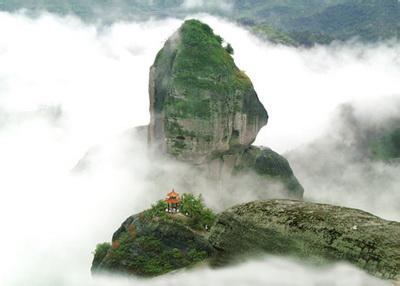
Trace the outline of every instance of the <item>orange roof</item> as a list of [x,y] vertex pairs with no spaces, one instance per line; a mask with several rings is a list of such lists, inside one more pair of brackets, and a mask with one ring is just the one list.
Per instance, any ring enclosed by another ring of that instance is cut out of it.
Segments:
[[165,199],[165,202],[170,203],[179,203],[180,201],[180,199],[178,198],[169,198]]
[[166,195],[168,196],[166,197],[177,197],[180,195],[178,193],[174,191],[174,189]]
[[167,194],[167,199],[166,197],[165,202],[169,203],[170,204],[175,204],[180,202],[181,200],[178,193],[174,191],[174,188],[172,191]]

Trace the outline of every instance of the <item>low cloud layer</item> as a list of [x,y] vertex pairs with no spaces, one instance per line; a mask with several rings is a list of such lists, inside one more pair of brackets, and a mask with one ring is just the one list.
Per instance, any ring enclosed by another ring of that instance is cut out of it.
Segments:
[[[182,23],[176,19],[135,23],[117,23],[108,27],[84,24],[75,18],[68,17],[62,18],[47,14],[35,19],[19,14],[0,13],[0,173],[0,222],[7,235],[0,236],[0,243],[5,247],[2,251],[0,285],[126,285],[131,283],[124,280],[104,279],[93,281],[89,272],[93,249],[96,243],[109,240],[112,233],[126,217],[145,208],[167,191],[153,182],[166,179],[156,175],[141,142],[120,140],[119,134],[134,126],[149,122],[147,89],[149,68],[166,38]],[[260,97],[270,114],[270,124],[262,130],[256,143],[272,147],[281,152],[297,149],[319,137],[336,124],[330,120],[339,104],[351,101],[360,109],[373,110],[378,117],[397,112],[385,96],[398,97],[400,93],[399,47],[395,42],[373,46],[361,46],[357,44],[335,45],[304,50],[272,45],[261,41],[234,24],[201,14],[201,19],[208,23],[235,48],[235,61],[251,78]],[[150,281],[136,281],[141,284],[161,285],[185,282],[207,281],[209,285],[219,285],[223,283],[264,285],[269,282],[281,285],[379,285],[377,281],[349,266],[340,265],[327,269],[305,266],[287,259],[267,259],[219,271],[199,269]],[[292,156],[296,173],[306,188],[306,197],[312,200],[332,202],[378,212],[384,203],[390,201],[397,187],[396,183],[380,196],[368,196],[376,189],[368,188],[365,195],[361,193],[365,184],[358,184],[360,190],[352,201],[345,196],[347,185],[335,185],[336,172],[323,174],[330,181],[329,190],[302,168],[318,168],[306,164],[306,156]],[[70,171],[92,146],[102,146],[102,152],[96,156],[93,168],[78,175]],[[226,200],[219,204],[221,197],[199,184],[197,192],[209,192],[208,202],[216,209],[238,202]],[[158,169],[179,170],[180,166],[161,162]],[[392,208],[390,213],[381,212],[385,217],[396,218],[396,210]],[[385,175],[395,171],[382,162],[382,169],[389,168]],[[355,172],[352,184],[357,184],[357,179],[363,177]],[[129,153],[120,152],[129,149]]]
[[371,100],[367,106],[361,106],[354,103],[350,103],[339,106],[332,116],[329,128],[316,140],[295,149],[288,153],[287,157],[291,163],[294,170],[306,190],[306,198],[318,202],[322,202],[362,209],[387,219],[400,221],[400,176],[400,159],[384,160],[374,155],[374,146],[386,134],[399,127],[400,117],[400,97],[383,97],[378,100]]

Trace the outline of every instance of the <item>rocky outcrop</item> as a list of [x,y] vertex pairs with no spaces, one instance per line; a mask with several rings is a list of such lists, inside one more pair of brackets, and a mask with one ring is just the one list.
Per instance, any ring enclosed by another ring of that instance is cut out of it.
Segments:
[[[265,189],[268,184],[276,182],[282,185],[282,187],[279,192],[279,195],[271,192],[270,198],[276,198],[280,197],[301,199],[303,197],[304,189],[294,175],[289,163],[285,158],[269,148],[255,146],[251,146],[239,152],[227,153],[212,160],[208,165],[209,173],[217,177],[222,178],[227,175],[231,174],[235,176],[243,176],[250,175],[254,177],[259,184],[261,189]],[[254,186],[249,186],[249,189],[257,189],[256,182],[252,182]]]
[[286,159],[269,149],[251,146],[259,131],[268,122],[268,114],[259,99],[249,78],[237,68],[228,48],[224,48],[223,38],[214,34],[210,27],[196,20],[188,20],[167,40],[164,46],[159,52],[151,69],[149,86],[151,119],[148,131],[148,141],[152,147],[181,161],[196,165],[201,169],[209,170],[208,175],[216,180],[233,175],[238,176],[251,173],[255,174],[258,181],[266,186],[272,182],[281,182],[284,189],[276,196],[276,192],[270,190],[266,197],[279,197],[302,198],[304,190],[296,178]]
[[192,228],[189,219],[183,215],[177,214],[172,215],[166,214],[159,216],[150,215],[149,210],[145,212],[129,217],[113,235],[111,245],[101,244],[97,247],[92,265],[92,273],[109,272],[151,277],[169,272],[184,267],[190,266],[200,262],[212,255],[213,251],[205,237],[206,232]]
[[286,255],[309,259],[313,261],[348,261],[376,276],[391,279],[400,279],[400,223],[384,220],[363,211],[336,206],[288,200],[270,200],[268,201],[257,201],[233,207],[221,213],[211,231],[209,241],[214,248],[218,250],[214,263],[220,265],[253,253],[267,253],[277,255]]
[[[188,170],[196,171],[196,176],[202,181],[207,183],[214,192],[233,194],[237,190],[241,192],[245,185],[250,200],[274,198],[302,198],[304,190],[294,175],[290,165],[284,157],[267,148],[251,146],[259,131],[268,122],[268,114],[258,97],[249,78],[237,68],[231,55],[232,49],[230,45],[225,46],[223,39],[214,33],[209,26],[196,20],[188,20],[167,40],[164,46],[158,53],[150,72],[149,88],[150,100],[150,125],[130,129],[118,136],[119,148],[118,153],[136,154],[138,147],[147,149],[145,154],[151,161],[153,170],[157,170],[168,178],[175,176],[175,172],[169,173],[168,168],[158,168],[161,161],[169,161],[174,164],[186,165]],[[101,160],[104,145],[89,149],[73,170],[78,172],[91,169],[92,161]],[[180,172],[180,178],[174,179],[174,185],[185,185],[186,190],[194,192],[193,172]],[[128,165],[135,158],[121,154],[121,163]]]
[[209,26],[196,20],[187,20],[166,42],[164,46],[159,52],[150,71],[150,80],[149,85],[151,121],[149,127],[149,142],[165,152],[183,161],[199,164],[208,162],[214,157],[229,151],[246,149],[255,139],[259,130],[267,123],[268,115],[257,95],[249,78],[237,68],[227,48],[223,48],[223,39],[219,36],[215,35]]
[[303,198],[304,189],[298,181],[293,172],[287,160],[283,157],[269,148],[251,146],[241,153],[234,167],[234,173],[239,174],[253,172],[265,179],[281,182],[287,191],[287,197],[296,198]]
[[[322,204],[289,200],[270,200],[252,202],[230,208],[219,214],[210,231],[199,222],[200,216],[191,217],[181,214],[166,214],[163,205],[156,205],[146,211],[128,218],[114,234],[112,238],[112,244],[104,243],[97,246],[92,265],[92,273],[109,272],[149,277],[159,275],[202,262],[221,267],[256,255],[267,254],[300,258],[317,264],[341,261],[350,262],[376,276],[382,278],[395,280],[400,278],[400,223],[385,220],[360,210]],[[202,214],[203,219],[209,217]]]

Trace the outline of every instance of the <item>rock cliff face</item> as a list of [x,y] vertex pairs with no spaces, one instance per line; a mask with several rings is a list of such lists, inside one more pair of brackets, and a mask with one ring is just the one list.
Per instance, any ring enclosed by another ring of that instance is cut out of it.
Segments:
[[244,152],[240,153],[234,167],[233,172],[235,174],[243,174],[252,172],[261,177],[261,179],[276,181],[282,183],[285,189],[287,190],[286,197],[296,198],[298,199],[303,197],[304,189],[298,181],[293,172],[287,160],[283,157],[269,148],[263,147],[249,146]]
[[155,206],[150,209],[126,219],[112,237],[112,244],[104,243],[97,246],[92,265],[92,273],[109,272],[152,277],[196,264],[211,262],[211,266],[223,266],[256,256],[268,254],[301,258],[316,263],[327,263],[341,261],[347,261],[378,277],[395,280],[400,278],[400,223],[387,221],[360,210],[322,204],[289,200],[270,200],[266,201],[255,201],[230,208],[219,214],[210,231],[198,223],[198,219],[181,214],[166,214],[163,207]]
[[214,263],[223,264],[235,258],[244,256],[251,253],[268,253],[276,255],[290,255],[317,261],[348,261],[376,276],[391,279],[400,279],[400,223],[384,220],[363,211],[329,205],[287,200],[271,200],[269,201],[259,201],[248,203],[231,208],[221,213],[211,231],[209,241],[218,252]]
[[92,273],[107,272],[130,274],[149,277],[163,274],[180,268],[189,266],[198,263],[212,255],[213,251],[205,237],[205,233],[196,229],[192,229],[189,225],[188,218],[182,215],[177,214],[173,215],[154,216],[146,212],[129,217],[113,235],[111,245],[104,244],[98,245],[92,265]]
[[[124,143],[120,150],[126,153],[134,153],[137,143],[150,145],[148,156],[154,162],[153,169],[157,171],[159,162],[164,160],[186,164],[189,176],[195,171],[200,180],[207,181],[215,191],[234,193],[236,189],[242,191],[242,186],[246,186],[247,193],[255,195],[250,199],[285,198],[302,198],[304,190],[296,178],[287,160],[282,156],[267,148],[251,146],[260,129],[268,122],[268,115],[257,95],[249,78],[237,68],[231,55],[232,49],[230,45],[226,46],[221,37],[215,34],[210,27],[196,20],[188,20],[167,40],[164,46],[159,52],[150,71],[149,89],[150,99],[150,125],[130,129],[119,137],[120,142],[131,141],[130,145]],[[75,167],[74,172],[89,169],[92,161],[101,156],[102,148],[96,147],[88,151]],[[188,191],[197,192],[190,186],[197,185],[182,172],[174,182],[175,185],[183,184]],[[176,176],[175,171],[169,174],[168,170],[158,169],[166,178]]]
[[271,191],[269,198],[289,198],[302,199],[304,190],[294,174],[287,160],[283,157],[269,148],[255,146],[251,146],[239,152],[227,153],[212,160],[208,165],[209,173],[218,178],[229,179],[229,175],[238,176],[251,176],[255,179],[249,189],[254,190],[258,189],[263,190],[272,183],[277,183],[282,185],[278,194]]
[[215,156],[228,151],[245,149],[254,141],[259,130],[267,123],[268,117],[267,113],[257,96],[250,79],[241,71],[237,68],[227,48],[223,48],[223,39],[215,34],[209,26],[196,20],[188,20],[167,41],[164,46],[159,52],[150,71],[150,81],[149,85],[151,121],[149,127],[149,142],[158,147],[163,151],[176,157],[181,160],[199,164],[207,162]]
[[302,198],[303,188],[295,177],[286,159],[269,149],[251,146],[259,131],[268,122],[268,114],[259,99],[249,78],[237,68],[230,53],[232,48],[224,47],[223,39],[214,33],[210,27],[196,20],[188,20],[167,40],[164,46],[159,52],[151,69],[149,86],[151,119],[148,130],[148,141],[152,147],[179,160],[200,166],[203,170],[208,168],[210,177],[218,179],[227,176],[253,172],[264,185],[273,181],[282,182],[286,197]]

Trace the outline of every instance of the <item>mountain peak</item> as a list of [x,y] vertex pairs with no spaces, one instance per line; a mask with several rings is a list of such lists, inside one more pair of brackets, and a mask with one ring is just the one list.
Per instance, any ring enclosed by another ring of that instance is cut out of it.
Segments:
[[158,54],[150,71],[150,82],[149,87],[151,120],[149,130],[149,139],[150,143],[157,145],[161,150],[182,160],[198,163],[207,162],[211,157],[225,152],[247,148],[255,139],[259,130],[267,123],[268,115],[257,95],[249,78],[240,70],[236,66],[228,48],[223,47],[224,40],[213,32],[209,26],[197,20],[186,20],[182,25],[167,41]]

